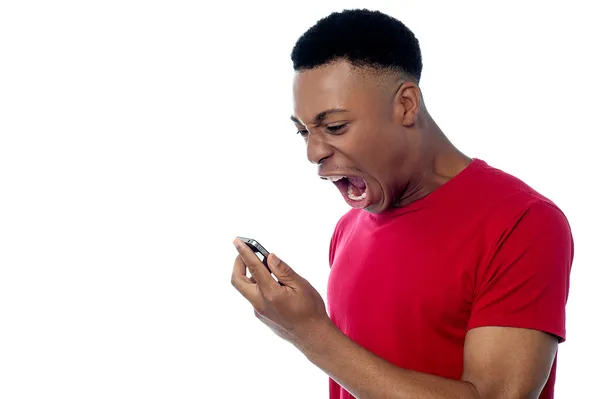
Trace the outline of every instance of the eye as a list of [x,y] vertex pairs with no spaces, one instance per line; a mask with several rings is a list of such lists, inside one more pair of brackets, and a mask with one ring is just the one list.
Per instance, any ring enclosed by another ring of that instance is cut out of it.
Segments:
[[332,134],[338,133],[347,126],[347,123],[343,123],[345,124],[337,125],[333,125],[327,126],[327,129],[329,133],[334,133]]
[[297,134],[299,134],[304,137],[304,136],[308,135],[308,130],[304,129],[301,129],[297,131]]

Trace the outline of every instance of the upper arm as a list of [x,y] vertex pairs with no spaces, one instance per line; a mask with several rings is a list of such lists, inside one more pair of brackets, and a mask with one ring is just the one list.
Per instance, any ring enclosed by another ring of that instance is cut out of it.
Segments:
[[477,390],[482,398],[488,399],[533,398],[537,399],[545,385],[551,370],[556,354],[558,343],[557,337],[540,331],[527,329],[503,327],[481,327],[468,331],[464,351],[464,370],[462,379],[472,384]]
[[464,380],[471,382],[478,390],[483,398],[537,398],[545,385],[553,365],[558,344],[565,339],[565,314],[573,252],[573,241],[568,223],[561,211],[548,203],[538,202],[529,207],[510,228],[505,231],[489,263],[482,267],[475,282],[475,292],[464,350]]

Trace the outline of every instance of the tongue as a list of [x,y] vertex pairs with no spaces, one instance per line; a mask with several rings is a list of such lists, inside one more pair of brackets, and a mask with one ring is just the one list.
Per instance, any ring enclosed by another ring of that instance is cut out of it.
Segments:
[[354,186],[358,188],[363,189],[366,187],[366,183],[363,179],[355,177],[347,177],[348,181]]

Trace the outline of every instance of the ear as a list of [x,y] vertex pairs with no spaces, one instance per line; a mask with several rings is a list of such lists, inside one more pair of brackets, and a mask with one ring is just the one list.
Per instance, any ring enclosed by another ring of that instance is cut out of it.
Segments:
[[403,126],[408,127],[415,124],[419,116],[422,104],[422,99],[420,89],[414,82],[404,81],[399,87],[395,95],[394,101],[395,107],[395,112],[396,116]]

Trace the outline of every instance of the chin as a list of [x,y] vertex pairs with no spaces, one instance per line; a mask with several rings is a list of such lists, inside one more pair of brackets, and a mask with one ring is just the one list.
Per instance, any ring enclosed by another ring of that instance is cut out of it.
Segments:
[[363,209],[366,211],[373,214],[378,214],[383,212],[389,208],[390,207],[385,205],[380,202],[376,202],[374,203],[373,203],[369,206]]

